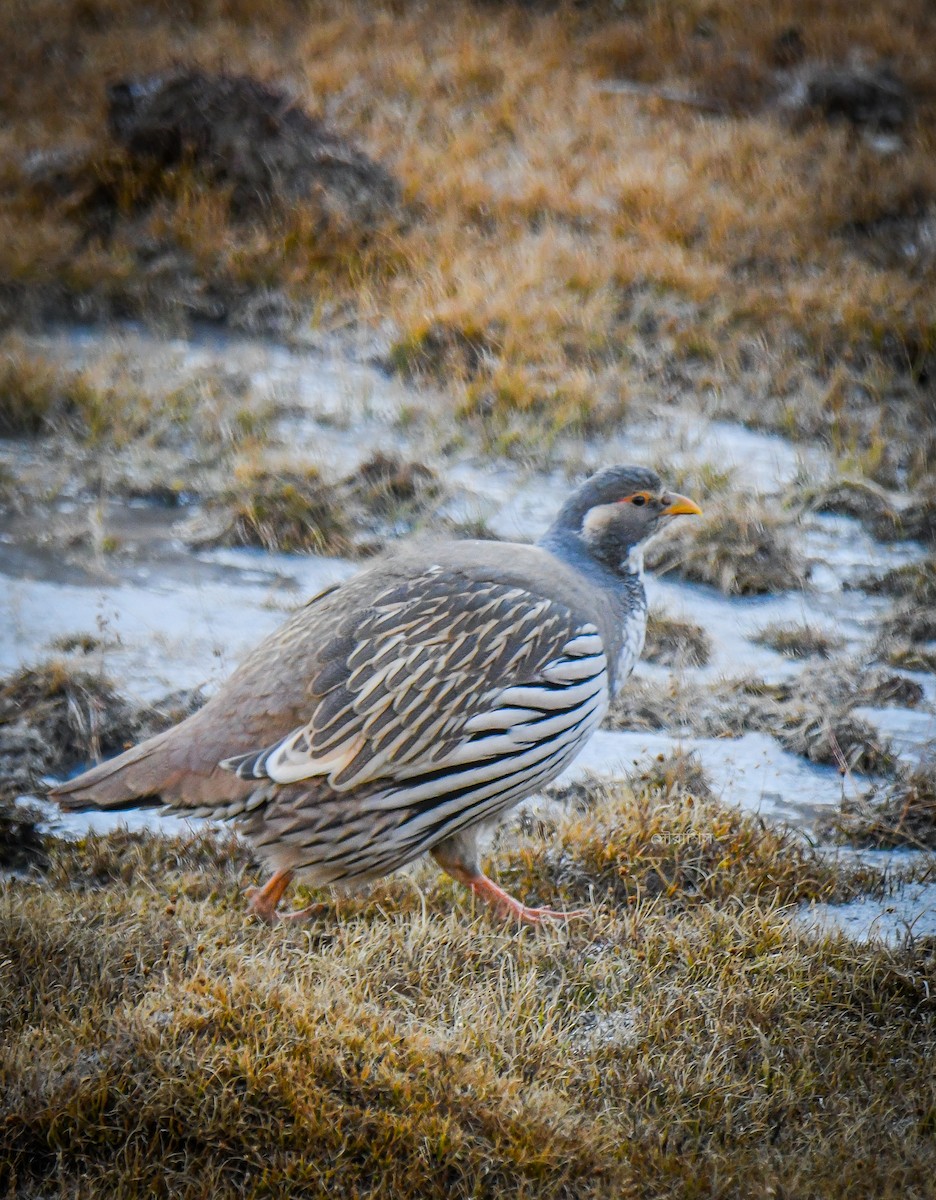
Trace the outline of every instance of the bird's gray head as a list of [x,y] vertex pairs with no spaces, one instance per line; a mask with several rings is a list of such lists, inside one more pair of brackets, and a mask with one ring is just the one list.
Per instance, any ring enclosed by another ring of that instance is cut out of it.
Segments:
[[605,469],[590,477],[569,497],[542,541],[551,549],[559,551],[578,545],[616,573],[640,569],[642,544],[676,515],[701,513],[699,506],[685,496],[665,490],[660,478],[650,469],[634,466],[613,466]]

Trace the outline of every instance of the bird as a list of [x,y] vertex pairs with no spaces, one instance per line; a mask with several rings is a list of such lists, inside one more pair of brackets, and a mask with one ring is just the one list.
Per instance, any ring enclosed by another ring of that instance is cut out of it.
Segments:
[[293,880],[347,888],[377,880],[430,851],[437,864],[505,919],[534,925],[582,914],[526,906],[497,885],[480,867],[478,832],[559,775],[582,749],[634,667],[643,647],[648,611],[643,579],[643,544],[675,517],[702,513],[693,499],[665,489],[656,472],[639,466],[611,466],[597,472],[573,491],[537,544],[432,538],[402,544],[347,581],[322,590],[254,649],[204,706],[179,724],[55,787],[51,794],[64,810],[115,810],[156,805],[177,813],[232,822],[272,873],[266,884],[247,891],[250,909],[266,923],[312,917],[322,906],[285,910],[279,904]]

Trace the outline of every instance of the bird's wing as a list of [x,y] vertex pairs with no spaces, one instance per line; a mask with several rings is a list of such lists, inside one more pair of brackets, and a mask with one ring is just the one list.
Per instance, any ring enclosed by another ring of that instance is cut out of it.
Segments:
[[335,632],[316,656],[316,670],[309,686],[309,721],[273,745],[225,760],[221,765],[243,778],[267,778],[282,784],[324,777],[331,788],[341,793],[380,780],[403,780],[517,752],[535,742],[556,738],[558,744],[575,741],[596,725],[607,699],[607,662],[598,629],[560,603],[517,586],[494,582],[435,566],[414,577],[385,588]]

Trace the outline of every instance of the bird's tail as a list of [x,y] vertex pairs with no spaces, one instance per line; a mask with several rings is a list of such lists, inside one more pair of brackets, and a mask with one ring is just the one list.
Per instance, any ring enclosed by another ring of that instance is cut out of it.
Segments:
[[155,806],[161,804],[160,795],[176,781],[166,769],[166,756],[162,753],[168,730],[151,738],[114,758],[101,763],[73,779],[56,786],[49,794],[65,811],[85,811],[91,809],[118,811],[124,809]]

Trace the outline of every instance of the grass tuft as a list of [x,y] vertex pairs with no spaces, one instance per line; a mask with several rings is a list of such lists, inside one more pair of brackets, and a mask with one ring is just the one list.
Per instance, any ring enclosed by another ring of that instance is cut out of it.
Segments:
[[277,469],[244,463],[235,471],[233,484],[208,500],[205,512],[179,527],[183,537],[191,543],[218,545],[254,545],[273,551],[323,554],[353,558],[377,553],[387,537],[409,533],[445,493],[442,484],[431,467],[401,459],[398,455],[376,452],[345,479],[329,480],[315,467],[285,467]]
[[880,489],[866,482],[843,481],[835,485],[820,490],[810,502],[817,511],[836,513],[858,518],[875,537],[881,540],[913,539],[931,543],[936,537],[936,497],[929,483],[915,489],[904,507],[896,507]]
[[711,653],[711,641],[703,629],[695,623],[670,616],[659,609],[651,609],[648,615],[646,638],[643,655],[646,660],[668,666],[703,666],[708,663]]
[[885,660],[892,666],[907,670],[936,673],[936,650],[929,650],[924,647],[903,643],[897,643],[888,647],[885,652]]
[[352,545],[350,524],[339,500],[316,468],[300,470],[277,470],[265,468],[243,467],[235,474],[234,485],[208,504],[209,521],[216,510],[219,520],[217,526],[212,525],[210,540],[215,544],[259,546],[271,551],[316,553],[342,556],[350,554]]
[[804,658],[812,656],[828,658],[833,650],[840,649],[843,644],[841,639],[808,623],[794,624],[775,623],[762,628],[753,640],[761,644],[766,645],[789,658]]
[[5,767],[0,796],[6,799],[33,789],[43,773],[56,767],[66,771],[79,763],[91,761],[124,749],[140,730],[139,716],[116,691],[109,680],[83,669],[77,669],[65,660],[54,660],[35,668],[27,668],[0,682],[0,728],[5,736],[4,751]]
[[824,828],[838,840],[853,845],[876,848],[907,847],[936,850],[936,772],[931,764],[920,764],[911,769],[903,769],[882,795],[845,799],[837,813],[824,823]]
[[[76,768],[108,757],[182,719],[199,706],[203,699],[198,691],[171,694],[155,706],[134,704],[119,693],[111,680],[101,672],[92,672],[81,659],[54,658],[0,680],[0,802],[45,791],[44,777],[51,774],[62,779]],[[73,639],[81,648],[82,637]]]
[[779,905],[834,896],[841,881],[815,856],[800,835],[770,825],[693,793],[692,784],[700,778],[698,763],[684,756],[650,766],[636,793],[620,785],[608,785],[602,802],[571,823],[550,860],[556,863],[556,883],[564,884],[563,873],[569,873],[570,900],[586,899],[591,888],[618,904],[636,903],[637,897],[660,898],[679,909],[703,902],[724,902],[732,898],[753,902],[766,895]]
[[913,707],[923,699],[923,689],[915,682],[881,668],[865,668],[848,661],[805,669],[794,679],[773,685],[751,677],[721,680],[713,686],[689,679],[660,680],[633,676],[616,700],[606,722],[610,728],[659,730],[708,737],[739,737],[750,731],[769,733],[786,749],[811,761],[847,770],[892,772],[896,761],[889,745],[868,722],[854,715],[854,708],[862,704],[901,704]]
[[795,518],[774,506],[762,503],[745,507],[734,500],[713,503],[699,521],[680,525],[649,545],[646,564],[659,574],[673,572],[686,579],[711,585],[729,595],[755,595],[799,589],[805,585],[809,572],[808,565],[797,545]]
[[936,605],[936,559],[930,557],[918,562],[910,563],[890,570],[882,574],[871,575],[860,581],[859,586],[872,594],[882,594],[909,601],[918,606]]

